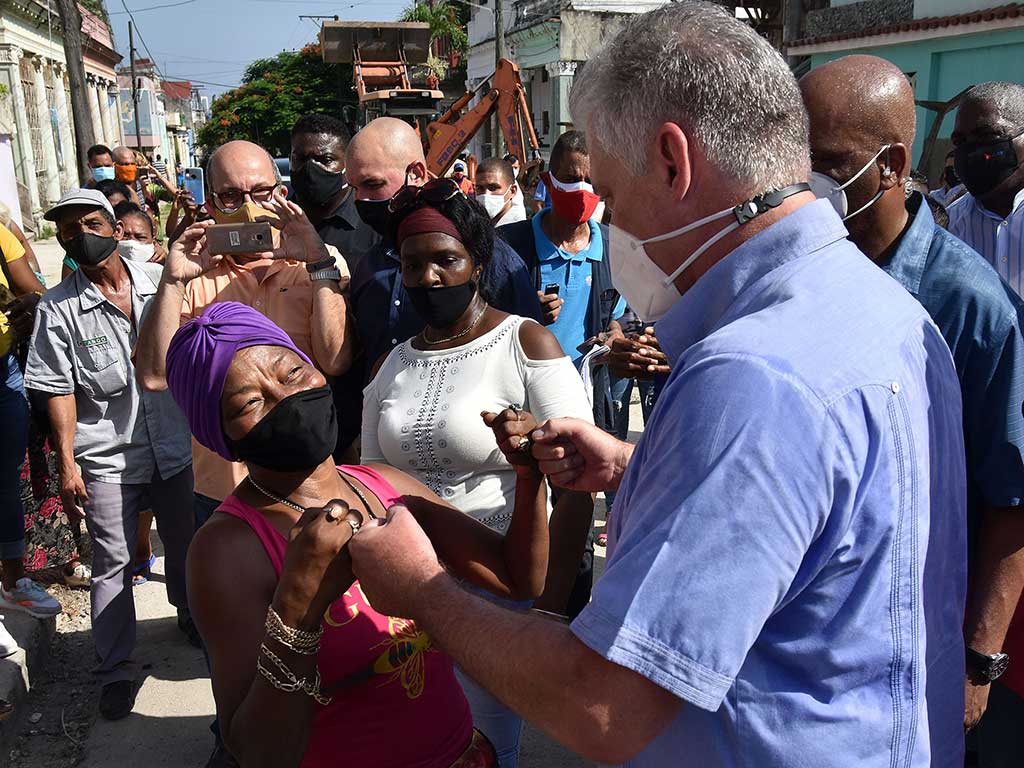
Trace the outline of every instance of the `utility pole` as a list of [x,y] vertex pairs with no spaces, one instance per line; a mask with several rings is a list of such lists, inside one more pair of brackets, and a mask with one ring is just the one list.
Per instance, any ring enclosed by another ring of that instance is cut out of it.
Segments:
[[58,7],[63,29],[63,41],[69,77],[72,113],[74,121],[76,151],[80,180],[84,181],[91,178],[87,155],[88,149],[95,144],[95,138],[88,100],[81,37],[82,19],[75,0],[58,0]]
[[[495,0],[494,14],[495,24],[495,72],[500,60],[506,57],[506,49],[505,30],[503,10],[503,0]],[[493,149],[495,157],[502,157],[504,153],[504,143],[500,123],[500,119],[496,111],[494,118],[494,134]]]
[[132,96],[134,120],[136,143],[136,149],[141,152],[140,119],[139,114],[139,81],[136,75],[136,70],[135,66],[136,58],[136,53],[134,45],[133,24],[130,20],[128,23],[130,51],[130,71],[132,83],[131,98]]

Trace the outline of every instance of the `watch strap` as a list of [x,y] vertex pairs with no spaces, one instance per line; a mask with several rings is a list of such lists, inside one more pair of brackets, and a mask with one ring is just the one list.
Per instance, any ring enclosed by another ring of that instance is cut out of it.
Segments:
[[327,269],[336,268],[336,263],[334,257],[328,257],[318,261],[306,264],[306,269],[310,274]]
[[339,269],[335,266],[331,266],[331,267],[318,270],[309,274],[312,281],[325,280],[332,280],[339,283],[343,277]]
[[968,670],[976,673],[990,682],[999,678],[1006,670],[1009,664],[1009,656],[1003,652],[990,655],[981,653],[967,646],[966,651],[966,661]]

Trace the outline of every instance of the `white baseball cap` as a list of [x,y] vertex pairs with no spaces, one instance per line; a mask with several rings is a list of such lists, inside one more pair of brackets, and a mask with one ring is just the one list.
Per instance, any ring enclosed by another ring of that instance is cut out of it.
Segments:
[[61,208],[72,206],[80,206],[101,207],[108,211],[112,217],[115,216],[113,208],[108,199],[99,191],[94,189],[78,188],[68,192],[44,214],[44,219],[48,221],[56,221],[58,215]]

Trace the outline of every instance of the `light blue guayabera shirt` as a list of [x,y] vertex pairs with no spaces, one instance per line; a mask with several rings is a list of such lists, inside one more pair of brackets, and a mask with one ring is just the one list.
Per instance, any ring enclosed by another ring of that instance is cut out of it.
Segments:
[[678,716],[629,766],[891,768],[963,765],[964,652],[961,629],[966,585],[965,480],[959,385],[947,345],[920,305],[845,239],[847,232],[828,202],[817,200],[760,232],[709,270],[657,324],[658,335],[673,370],[621,484],[611,525],[609,561],[590,604],[571,627],[596,652],[643,675],[685,701]]

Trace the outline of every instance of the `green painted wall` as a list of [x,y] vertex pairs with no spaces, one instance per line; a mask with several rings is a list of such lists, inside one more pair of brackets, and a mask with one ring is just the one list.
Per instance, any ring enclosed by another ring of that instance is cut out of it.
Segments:
[[[941,38],[904,44],[859,48],[833,53],[812,55],[811,62],[814,67],[843,56],[856,53],[872,54],[889,60],[906,73],[916,73],[915,97],[920,100],[946,101],[970,85],[991,80],[1006,80],[1024,83],[1024,28],[948,38]],[[919,158],[924,139],[931,128],[935,113],[919,107],[917,136],[914,147],[914,163]],[[938,137],[948,140],[955,120],[955,111],[946,116]]]

